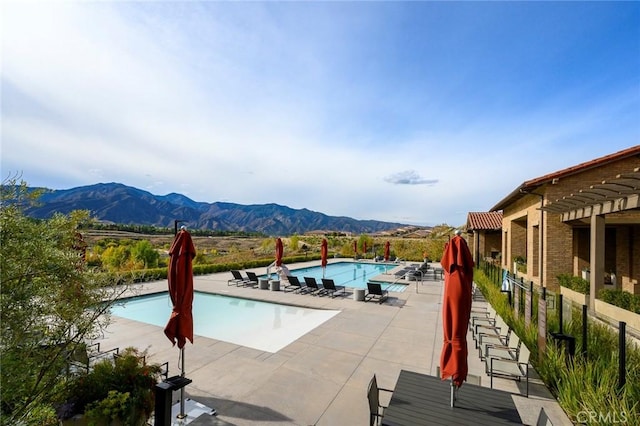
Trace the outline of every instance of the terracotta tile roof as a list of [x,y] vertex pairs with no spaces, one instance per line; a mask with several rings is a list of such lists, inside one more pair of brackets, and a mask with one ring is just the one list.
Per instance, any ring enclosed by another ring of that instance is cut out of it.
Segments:
[[589,161],[555,172],[531,180],[525,181],[522,185],[524,188],[535,187],[545,183],[551,182],[555,179],[559,179],[570,175],[604,165],[617,160],[626,158],[635,155],[640,155],[640,145],[638,145],[633,147]]
[[559,179],[594,168],[602,166],[612,162],[633,156],[640,156],[640,144],[632,147],[592,160],[551,173],[524,182],[503,199],[490,209],[490,211],[502,210],[506,206],[514,202],[528,193],[545,184],[552,183],[555,179]]
[[467,219],[467,230],[498,230],[502,228],[502,220],[503,216],[502,212],[469,212]]

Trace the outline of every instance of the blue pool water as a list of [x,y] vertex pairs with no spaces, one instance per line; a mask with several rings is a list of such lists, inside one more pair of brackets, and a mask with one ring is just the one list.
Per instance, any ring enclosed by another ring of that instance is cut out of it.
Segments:
[[[334,280],[335,284],[351,288],[366,288],[369,281],[375,281],[375,277],[390,271],[396,267],[396,264],[375,263],[337,262],[328,264],[324,273],[324,278],[329,278]],[[290,269],[290,274],[296,276],[302,281],[305,276],[315,278],[319,283],[323,275],[323,268],[319,266]],[[379,281],[384,289],[391,284]],[[393,287],[400,287],[400,291],[406,287],[396,285]]]
[[[312,309],[198,292],[194,292],[193,314],[195,335],[224,341],[268,352],[276,352],[339,313],[340,311]],[[171,301],[167,293],[128,298],[118,302],[112,309],[112,315],[162,327],[166,327],[172,308]],[[171,344],[167,338],[167,345]]]

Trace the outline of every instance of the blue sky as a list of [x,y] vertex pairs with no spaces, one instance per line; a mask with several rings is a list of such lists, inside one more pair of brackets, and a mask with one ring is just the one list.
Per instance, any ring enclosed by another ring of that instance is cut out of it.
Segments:
[[469,211],[487,211],[524,181],[640,144],[640,2],[39,2],[8,2],[2,2],[1,163],[3,178],[19,173],[29,185],[63,189],[103,182],[118,182],[162,195],[177,191],[197,201],[249,204],[275,203],[339,216],[423,225],[463,225]]

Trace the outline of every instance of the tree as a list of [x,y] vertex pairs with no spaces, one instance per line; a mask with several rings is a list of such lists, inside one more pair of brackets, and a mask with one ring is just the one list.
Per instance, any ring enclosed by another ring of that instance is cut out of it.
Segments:
[[0,311],[1,337],[0,351],[1,384],[0,385],[2,424],[32,424],[36,422],[33,417],[49,405],[56,392],[55,387],[67,376],[69,356],[82,348],[86,340],[95,336],[107,323],[110,304],[101,302],[114,300],[126,287],[108,286],[107,276],[90,273],[84,263],[84,252],[81,235],[77,231],[80,224],[89,221],[88,211],[76,211],[67,216],[57,215],[48,220],[33,220],[24,215],[23,210],[36,201],[38,194],[28,190],[26,183],[7,179],[0,188],[0,272],[1,288]]
[[135,244],[131,250],[131,254],[134,259],[138,261],[143,263],[145,268],[154,268],[158,266],[158,261],[160,257],[159,253],[153,247],[151,243],[147,240],[140,240]]

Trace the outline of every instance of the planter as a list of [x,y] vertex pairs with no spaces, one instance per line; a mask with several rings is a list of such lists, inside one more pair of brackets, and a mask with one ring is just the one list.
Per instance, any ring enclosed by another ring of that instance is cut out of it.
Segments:
[[597,314],[601,314],[617,321],[624,321],[628,326],[637,330],[640,330],[640,315],[624,309],[618,307],[610,304],[596,298],[595,303],[595,310]]
[[568,299],[579,305],[585,305],[589,306],[590,302],[589,296],[579,292],[573,290],[566,287],[561,286],[561,293],[563,297]]

